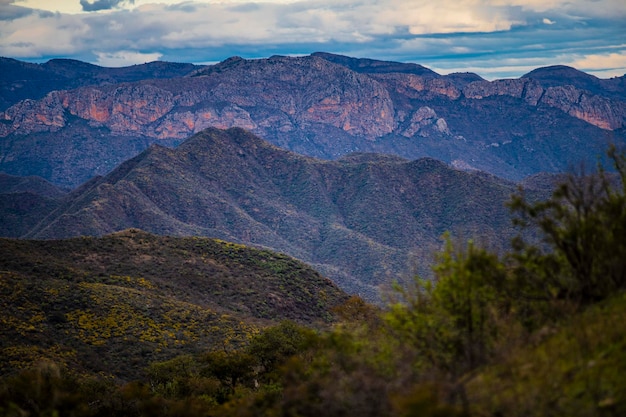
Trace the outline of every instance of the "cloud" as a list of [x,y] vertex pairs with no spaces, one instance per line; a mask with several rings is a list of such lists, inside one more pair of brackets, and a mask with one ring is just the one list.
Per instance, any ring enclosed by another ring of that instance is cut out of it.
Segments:
[[[534,66],[575,63],[597,68],[582,61],[588,57],[609,57],[613,54],[620,54],[626,41],[623,23],[626,19],[626,8],[621,0],[597,0],[591,9],[587,0],[414,0],[245,0],[80,0],[84,10],[109,10],[105,13],[70,12],[41,14],[17,5],[14,0],[0,0],[0,18],[6,18],[0,26],[0,55],[32,60],[61,56],[107,65],[127,65],[157,59],[190,62],[216,62],[233,55],[255,58],[278,54],[287,55],[326,51],[354,56],[420,63],[443,71],[475,69],[487,77],[522,73]],[[22,0],[18,4],[52,4],[49,0]],[[621,60],[597,61],[615,66]],[[54,2],[59,7],[66,3]]]
[[568,65],[575,67],[584,71],[593,73],[597,75],[606,77],[626,75],[626,45],[621,46],[625,48],[618,52],[603,54],[592,54],[580,57],[574,57],[574,59],[570,61]]
[[95,52],[97,57],[96,64],[107,67],[118,67],[139,64],[156,61],[161,58],[162,54],[158,53],[142,53],[131,51],[118,51],[113,53],[99,52]]
[[7,22],[0,26],[0,56],[30,59],[48,56],[71,56],[86,48],[82,40],[88,36],[90,29],[88,24],[72,15],[53,14],[49,15],[43,15],[36,13],[32,13],[24,17]]
[[118,7],[127,3],[133,4],[135,0],[126,1],[128,0],[80,0],[80,4],[83,10],[87,12],[106,10],[112,9]]
[[33,13],[33,10],[25,7],[13,5],[14,0],[0,0],[0,21],[12,20],[21,18]]

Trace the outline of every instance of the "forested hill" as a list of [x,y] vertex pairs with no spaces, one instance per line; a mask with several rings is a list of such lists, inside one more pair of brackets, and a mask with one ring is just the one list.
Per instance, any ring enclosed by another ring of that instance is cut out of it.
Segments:
[[[603,174],[567,178],[548,199],[533,202],[518,194],[511,203],[515,217],[523,228],[535,228],[544,242],[539,247],[521,237],[507,253],[496,253],[473,242],[458,243],[448,238],[443,250],[435,253],[434,282],[416,277],[411,288],[400,289],[385,309],[375,308],[357,297],[349,298],[304,265],[277,254],[223,242],[197,238],[161,238],[134,230],[111,236],[53,241],[0,240],[4,257],[0,265],[2,370],[0,381],[0,415],[177,417],[214,416],[343,417],[350,415],[377,417],[559,416],[578,417],[626,416],[626,243],[626,155],[609,151],[620,177]],[[291,317],[302,324],[286,321],[274,325],[281,317]]]
[[148,363],[181,354],[217,349],[232,349],[244,344],[261,328],[287,319],[311,326],[322,326],[333,320],[332,308],[346,300],[348,296],[330,281],[300,262],[279,254],[206,238],[182,238],[160,237],[136,230],[128,230],[99,238],[78,238],[65,240],[37,241],[0,239],[0,307],[3,311],[0,329],[1,374],[5,375],[43,360],[53,361],[78,372],[101,373],[122,378],[136,377],[144,372]]

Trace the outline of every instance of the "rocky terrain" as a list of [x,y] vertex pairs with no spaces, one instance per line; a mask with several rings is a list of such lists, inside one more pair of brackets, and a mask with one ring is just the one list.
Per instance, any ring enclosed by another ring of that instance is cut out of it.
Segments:
[[9,58],[0,58],[0,110],[4,110],[14,104],[25,99],[40,99],[51,91],[72,89],[91,85],[98,86],[126,82],[132,82],[150,78],[169,78],[183,76],[198,68],[194,64],[162,62],[158,61],[129,67],[115,68],[102,67],[71,59],[54,59],[42,64],[35,64],[24,62]]
[[[69,82],[51,85],[45,97],[41,87],[26,99],[27,88],[17,89],[15,77],[1,89],[5,109],[0,115],[0,170],[13,175],[38,175],[64,187],[74,187],[96,175],[106,174],[117,165],[154,143],[172,147],[207,127],[242,127],[280,147],[311,156],[333,160],[354,151],[394,154],[411,159],[429,156],[463,169],[480,169],[515,181],[538,172],[561,172],[583,161],[594,164],[609,143],[623,144],[626,140],[626,89],[624,77],[602,80],[568,67],[540,68],[518,79],[487,81],[474,74],[440,75],[420,65],[358,59],[318,52],[309,56],[246,60],[235,57],[215,65],[194,68],[180,64],[155,63],[117,71],[125,76],[102,76],[102,69],[77,88]],[[80,79],[80,68],[94,69],[81,62],[52,62],[29,68],[29,74],[63,65],[66,71],[73,68]]]

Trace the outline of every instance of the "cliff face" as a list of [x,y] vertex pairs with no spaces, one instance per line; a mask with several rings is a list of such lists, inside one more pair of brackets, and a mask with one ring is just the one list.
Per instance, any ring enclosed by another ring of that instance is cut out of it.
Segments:
[[265,64],[240,60],[227,61],[224,65],[232,70],[221,74],[215,69],[170,83],[147,82],[136,84],[125,84],[115,87],[87,87],[69,91],[53,91],[40,101],[25,100],[6,110],[3,115],[2,135],[58,130],[67,124],[68,114],[109,129],[116,134],[137,134],[157,138],[165,137],[183,139],[210,126],[225,128],[236,126],[266,134],[273,130],[288,132],[317,123],[329,125],[351,135],[375,139],[394,131],[394,113],[393,104],[386,89],[375,80],[315,57],[299,58],[269,58]]
[[605,130],[616,130],[626,126],[626,101],[603,97],[570,85],[549,87],[545,88],[535,79],[522,78],[514,80],[498,80],[491,82],[481,81],[469,83],[463,90],[465,97],[473,99],[482,99],[487,97],[504,95],[522,99],[531,106],[544,106],[556,108],[576,118]]
[[40,99],[52,91],[72,89],[92,85],[107,85],[125,82],[133,82],[149,78],[164,79],[184,76],[199,67],[192,64],[180,63],[157,62],[118,68],[106,68],[79,61],[67,59],[54,59],[42,64],[34,64],[0,57],[0,110],[5,110],[12,105],[27,99]]
[[[58,184],[74,186],[96,174],[103,174],[150,143],[175,144],[208,127],[247,129],[279,146],[308,155],[332,159],[351,152],[374,152],[393,153],[410,158],[429,156],[516,179],[535,172],[562,170],[586,157],[594,159],[608,143],[625,141],[626,101],[609,88],[581,89],[582,83],[573,79],[572,85],[544,85],[531,74],[519,79],[488,82],[472,74],[439,75],[419,65],[364,60],[319,53],[304,57],[274,57],[258,60],[230,59],[216,65],[201,68],[185,77],[151,78],[140,81],[87,86],[71,90],[50,91],[44,98],[22,100],[0,113],[0,170],[21,175],[40,175]],[[95,142],[105,147],[98,150],[99,159],[81,149],[81,145]],[[48,149],[40,153],[37,164],[23,151],[42,146]],[[65,148],[62,160],[56,162],[45,156],[57,153],[60,146]],[[73,176],[60,166],[81,166],[81,172]],[[118,148],[107,150],[105,136]],[[584,147],[572,147],[575,136]],[[567,153],[556,153],[559,148],[567,149]],[[551,150],[545,150],[547,140]]]

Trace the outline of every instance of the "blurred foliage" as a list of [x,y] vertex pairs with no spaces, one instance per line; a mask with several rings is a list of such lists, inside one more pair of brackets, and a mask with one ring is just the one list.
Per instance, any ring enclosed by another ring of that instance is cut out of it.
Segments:
[[513,242],[516,253],[518,281],[526,284],[524,289],[538,296],[575,300],[583,304],[588,304],[605,298],[626,286],[626,267],[624,255],[626,251],[626,156],[612,146],[607,153],[613,162],[616,174],[610,175],[600,168],[597,173],[586,175],[571,175],[559,186],[548,200],[528,203],[522,192],[514,196],[510,204],[513,211],[518,215],[513,221],[523,228],[537,227],[541,232],[545,246],[530,245],[519,237]]

